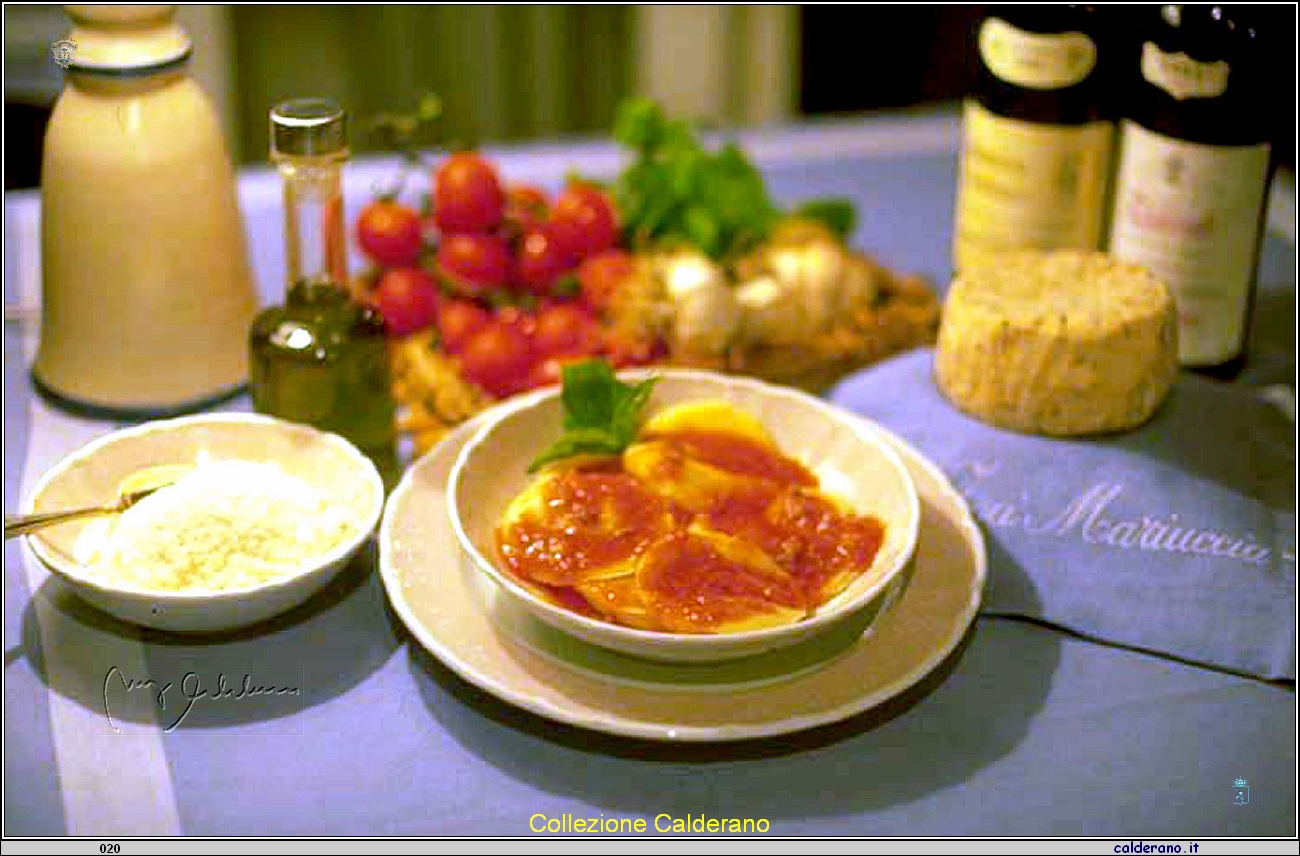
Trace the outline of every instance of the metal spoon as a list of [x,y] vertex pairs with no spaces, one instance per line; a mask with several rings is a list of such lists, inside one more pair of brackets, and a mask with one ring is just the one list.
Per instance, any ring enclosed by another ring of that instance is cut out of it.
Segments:
[[107,505],[70,510],[37,513],[25,515],[5,515],[4,526],[4,536],[6,540],[57,524],[86,517],[119,514],[127,510],[147,496],[174,483],[193,469],[193,465],[158,465],[137,471],[126,477],[119,485],[117,501]]

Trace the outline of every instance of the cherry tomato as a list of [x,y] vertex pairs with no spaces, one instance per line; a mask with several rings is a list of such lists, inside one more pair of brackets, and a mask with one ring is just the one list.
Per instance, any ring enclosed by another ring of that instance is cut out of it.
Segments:
[[617,239],[618,226],[614,207],[607,194],[592,185],[581,183],[572,183],[560,194],[552,208],[549,220],[553,235],[564,250],[577,259],[582,259],[613,246]]
[[374,262],[385,267],[403,267],[414,264],[422,246],[422,231],[419,217],[413,209],[394,201],[378,200],[369,204],[362,212],[357,223],[357,241],[364,253]]
[[470,337],[458,357],[466,377],[494,396],[503,397],[526,388],[532,364],[532,355],[527,338],[511,326],[498,321],[491,323]]
[[506,194],[505,219],[516,229],[521,230],[541,226],[546,220],[549,212],[550,202],[544,191],[535,185],[527,184],[517,184],[509,187]]
[[537,317],[535,313],[515,305],[504,305],[495,310],[494,317],[502,323],[512,327],[531,340],[535,332],[537,324]]
[[555,356],[542,359],[534,364],[529,374],[528,385],[530,389],[542,386],[558,385],[562,382],[564,367],[571,363],[587,359],[586,355],[568,355],[564,356]]
[[532,338],[535,352],[544,357],[589,355],[598,351],[602,343],[601,331],[595,318],[587,309],[572,303],[558,303],[543,308],[537,315],[536,328]]
[[503,239],[496,236],[483,234],[448,234],[443,236],[437,254],[438,269],[458,293],[471,296],[479,295],[506,284],[510,279],[512,262],[508,246]]
[[488,232],[500,223],[504,214],[505,197],[495,166],[475,152],[458,152],[449,156],[435,171],[433,200],[436,224],[444,233],[463,232]]
[[605,338],[603,349],[615,369],[647,365],[659,358],[666,356],[666,348],[662,342],[629,338],[615,334],[608,334]]
[[535,294],[548,295],[562,276],[572,269],[575,263],[574,257],[563,250],[549,226],[525,230],[518,246],[515,268],[515,283]]
[[610,309],[615,294],[623,280],[633,273],[635,265],[633,256],[628,252],[615,248],[611,248],[591,256],[582,262],[577,271],[577,275],[584,301],[597,311],[602,312]]
[[433,277],[420,267],[403,267],[387,271],[381,277],[373,294],[373,302],[383,317],[388,331],[392,334],[401,336],[419,331],[433,324],[438,311],[439,293]]
[[491,314],[484,308],[473,301],[461,299],[448,299],[441,302],[437,317],[437,324],[443,349],[452,354],[458,353],[472,336],[491,322]]

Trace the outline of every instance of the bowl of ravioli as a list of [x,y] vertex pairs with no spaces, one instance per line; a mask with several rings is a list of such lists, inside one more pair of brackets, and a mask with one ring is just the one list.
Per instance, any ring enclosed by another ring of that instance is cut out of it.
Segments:
[[[549,626],[606,649],[642,658],[679,663],[716,662],[759,654],[801,642],[854,620],[866,632],[906,587],[920,522],[918,494],[903,463],[874,424],[797,390],[710,372],[666,369],[609,374],[612,390],[571,388],[567,370],[564,389],[532,394],[492,415],[463,448],[448,480],[451,522],[466,562],[493,581],[506,598]],[[624,420],[617,442],[581,421],[602,406]]]

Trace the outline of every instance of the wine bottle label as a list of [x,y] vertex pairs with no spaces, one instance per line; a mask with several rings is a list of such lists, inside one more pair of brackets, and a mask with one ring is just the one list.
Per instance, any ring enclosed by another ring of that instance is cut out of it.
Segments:
[[1187,365],[1216,365],[1236,357],[1242,347],[1261,211],[1265,199],[1269,154],[1269,145],[1217,146],[1185,142],[1156,133],[1126,119],[1121,130],[1121,152],[1109,251],[1118,258],[1141,264],[1170,284],[1178,311],[1180,360]]
[[1014,85],[1037,90],[1051,90],[1075,85],[1086,79],[1096,65],[1097,51],[1093,39],[1081,32],[1046,34],[1029,32],[1016,27],[999,18],[989,18],[982,23],[977,37],[980,56],[985,65],[996,77]]
[[1143,44],[1141,71],[1143,78],[1179,101],[1191,98],[1213,98],[1226,92],[1230,67],[1225,61],[1201,62],[1193,59],[1185,53],[1166,53],[1150,41]]
[[1099,246],[1114,130],[1110,122],[1095,122],[1074,127],[1025,122],[995,115],[970,98],[964,107],[963,142],[955,225],[954,266],[959,269],[988,260],[995,260],[1001,251],[1017,248],[1064,248],[1095,249]]

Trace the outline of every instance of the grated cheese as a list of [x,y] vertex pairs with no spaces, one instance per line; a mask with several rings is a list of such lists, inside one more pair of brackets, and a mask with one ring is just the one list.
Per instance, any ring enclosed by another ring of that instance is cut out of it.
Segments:
[[105,526],[87,528],[78,541],[76,553],[91,576],[111,585],[158,591],[217,591],[258,585],[292,573],[310,561],[320,559],[357,531],[357,524],[340,508],[311,486],[272,463],[226,460],[201,463],[193,472],[144,499]]

